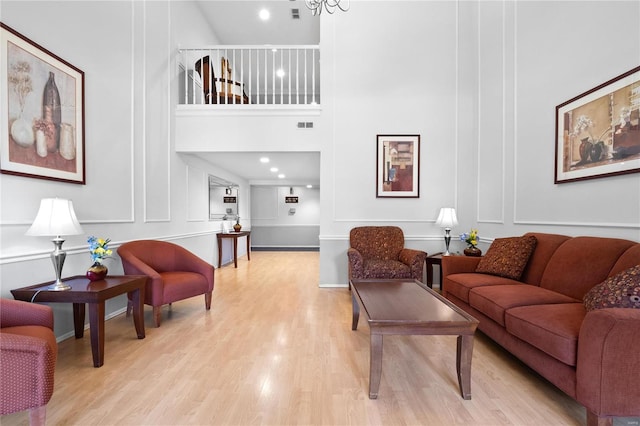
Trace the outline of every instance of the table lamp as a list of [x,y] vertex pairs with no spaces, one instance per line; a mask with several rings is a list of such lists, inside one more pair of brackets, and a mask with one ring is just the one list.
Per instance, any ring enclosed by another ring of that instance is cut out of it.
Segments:
[[62,245],[65,240],[60,236],[82,234],[83,231],[77,219],[71,200],[56,198],[47,198],[41,200],[40,208],[34,221],[30,228],[27,230],[26,235],[33,236],[53,236],[54,251],[50,254],[56,275],[56,281],[47,289],[52,290],[69,290],[71,287],[61,281],[61,274],[66,256],[66,252],[62,250]]
[[438,217],[435,224],[445,229],[445,235],[444,237],[446,249],[443,255],[448,256],[450,255],[449,246],[451,238],[450,231],[452,227],[458,225],[456,213],[454,208],[441,208]]

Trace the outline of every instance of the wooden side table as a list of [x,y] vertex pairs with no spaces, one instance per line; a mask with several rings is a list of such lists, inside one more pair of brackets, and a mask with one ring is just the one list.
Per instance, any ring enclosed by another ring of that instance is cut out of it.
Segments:
[[73,303],[74,326],[76,339],[82,338],[84,333],[85,304],[89,304],[90,336],[94,367],[101,367],[104,363],[105,300],[126,293],[130,294],[133,304],[133,315],[136,332],[139,339],[145,339],[144,316],[143,308],[145,288],[148,277],[144,275],[127,275],[123,276],[108,276],[102,280],[92,282],[84,276],[76,276],[63,279],[64,283],[72,287],[68,290],[60,291],[49,290],[48,288],[53,282],[44,283],[22,288],[10,290],[15,299],[30,302],[44,302]]
[[221,267],[222,255],[222,239],[233,239],[233,249],[234,263],[236,269],[237,267],[237,242],[240,237],[246,236],[247,246],[247,256],[250,261],[250,231],[243,231],[235,232],[236,231],[226,233],[222,232],[216,234],[217,238],[218,250],[218,267]]
[[[439,265],[439,271],[440,285],[442,285],[442,279],[443,281],[442,272],[442,261],[443,253],[439,252],[429,256],[427,256],[425,260],[427,272],[427,284],[429,288],[433,288],[433,265]],[[458,254],[451,253],[450,256],[458,256]]]

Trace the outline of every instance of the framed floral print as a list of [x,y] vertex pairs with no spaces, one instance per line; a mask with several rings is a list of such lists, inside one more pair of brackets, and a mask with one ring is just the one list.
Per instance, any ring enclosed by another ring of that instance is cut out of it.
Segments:
[[630,173],[640,172],[640,67],[637,67],[570,100],[556,107],[556,134],[555,183],[563,183]]
[[84,72],[0,22],[0,102],[3,106],[0,116],[0,172],[8,174],[61,181],[81,184],[85,183],[84,129]]

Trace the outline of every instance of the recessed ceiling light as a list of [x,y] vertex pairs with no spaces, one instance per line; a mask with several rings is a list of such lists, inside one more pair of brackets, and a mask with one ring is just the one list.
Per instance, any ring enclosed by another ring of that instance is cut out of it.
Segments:
[[276,71],[276,75],[280,78],[283,78],[285,74],[284,70],[283,69],[279,69]]
[[278,178],[282,179],[286,177],[284,174],[280,174],[279,173]]
[[270,161],[268,157],[261,157],[260,160],[261,163],[268,163]]
[[313,185],[309,184],[305,186],[310,189],[313,188]]
[[278,172],[279,169],[276,167],[271,167],[270,170],[272,172]]
[[270,16],[270,14],[269,10],[265,9],[261,9],[259,13],[259,15],[260,19],[264,21],[269,20]]

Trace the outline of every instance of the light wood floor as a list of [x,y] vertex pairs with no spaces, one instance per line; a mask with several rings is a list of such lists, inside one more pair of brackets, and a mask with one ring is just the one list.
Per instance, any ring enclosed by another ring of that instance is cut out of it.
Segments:
[[[238,270],[231,265],[216,270],[212,309],[206,312],[202,296],[164,308],[162,327],[154,328],[150,307],[145,307],[146,339],[137,340],[131,318],[120,315],[106,322],[105,366],[93,369],[88,331],[82,340],[69,339],[60,343],[54,394],[47,408],[48,425],[512,425],[584,425],[584,409],[518,362],[481,334],[476,337],[472,371],[472,400],[464,401],[459,395],[455,366],[455,336],[390,336],[385,338],[382,378],[378,400],[368,400],[369,335],[364,314],[357,331],[351,331],[351,302],[349,289],[318,289],[319,256],[317,252],[253,252],[251,261],[241,257]],[[29,424],[26,412],[0,417],[2,426]]]

